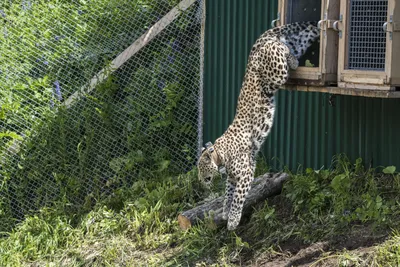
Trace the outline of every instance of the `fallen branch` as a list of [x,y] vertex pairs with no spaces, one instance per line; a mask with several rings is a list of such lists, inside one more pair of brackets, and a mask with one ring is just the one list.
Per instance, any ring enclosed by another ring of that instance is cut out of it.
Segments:
[[[254,179],[250,190],[243,207],[243,214],[249,213],[255,204],[280,193],[284,182],[289,178],[289,175],[285,173],[267,173]],[[215,225],[219,226],[227,222],[222,219],[222,210],[224,195],[213,200],[190,210],[185,211],[178,215],[178,221],[181,229],[185,230],[198,223],[203,220],[208,215],[212,218]]]

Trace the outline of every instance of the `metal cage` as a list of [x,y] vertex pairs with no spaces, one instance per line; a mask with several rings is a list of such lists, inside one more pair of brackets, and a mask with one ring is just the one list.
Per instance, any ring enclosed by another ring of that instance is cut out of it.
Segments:
[[339,0],[334,1],[322,0],[313,1],[305,0],[279,0],[278,15],[278,20],[281,25],[295,22],[308,21],[320,21],[318,24],[321,30],[321,36],[317,43],[316,41],[299,60],[299,67],[296,71],[292,71],[287,85],[304,85],[323,86],[337,83],[337,62],[338,40],[337,32],[334,31],[328,21],[339,19]]
[[364,70],[374,70],[383,71],[385,68],[386,44],[386,33],[383,26],[387,20],[388,4],[388,0],[381,0],[377,1],[373,0],[350,0],[348,32],[349,36],[348,41],[347,69]]
[[[306,21],[319,21],[321,18],[321,1],[295,0],[287,0],[285,16],[285,20],[287,24],[290,23]],[[319,57],[320,55],[319,42],[315,42],[299,60],[299,66],[310,66],[319,67]]]
[[340,20],[337,22],[339,34],[338,86],[346,90],[355,90],[357,94],[364,91],[386,92],[385,97],[400,97],[399,89],[400,81],[400,71],[399,67],[400,61],[400,28],[399,24],[400,12],[400,6],[397,0],[341,0],[340,11]]
[[318,0],[314,1],[306,0],[278,0],[278,14],[277,19],[273,21],[272,25],[280,24],[280,25],[307,20],[319,20],[318,25],[321,32],[320,42],[309,48],[307,53],[299,61],[299,67],[290,73],[290,77],[284,88],[294,90],[325,92],[339,94],[387,98],[400,97],[400,49],[400,1],[396,0]]

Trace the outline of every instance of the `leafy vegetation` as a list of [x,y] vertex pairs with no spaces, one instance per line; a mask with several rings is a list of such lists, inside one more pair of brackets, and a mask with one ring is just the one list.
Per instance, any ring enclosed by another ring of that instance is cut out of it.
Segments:
[[83,0],[71,1],[29,1],[22,0],[0,2],[0,20],[4,27],[0,35],[0,159],[0,231],[8,230],[26,215],[56,202],[69,203],[64,208],[70,212],[86,214],[96,202],[130,187],[139,178],[161,176],[167,173],[176,175],[193,167],[197,148],[197,92],[199,84],[194,82],[199,77],[199,46],[195,44],[199,27],[195,19],[197,3],[184,14],[180,16],[161,34],[93,90],[70,108],[62,104],[72,94],[88,84],[91,78],[103,68],[110,72],[109,62],[130,45],[173,7],[178,1],[131,0],[127,1],[103,0],[87,1]]
[[[110,0],[78,1],[51,0],[0,2],[0,20],[3,25],[0,35],[0,165],[0,266],[171,266],[204,265],[225,266],[249,264],[260,261],[287,260],[302,247],[319,242],[329,242],[331,250],[305,259],[315,266],[398,266],[400,256],[398,226],[399,219],[400,177],[394,166],[374,169],[364,167],[360,158],[353,163],[341,155],[335,158],[330,170],[308,170],[292,174],[281,195],[260,204],[249,218],[244,218],[237,232],[229,232],[225,228],[217,229],[207,220],[185,232],[179,229],[176,219],[178,213],[194,206],[206,197],[207,192],[198,184],[195,170],[190,170],[195,156],[197,111],[193,82],[198,76],[197,70],[199,47],[183,36],[196,36],[195,8],[191,9],[188,16],[182,16],[161,35],[94,90],[71,108],[63,107],[62,102],[88,82],[100,69],[107,68],[109,61],[134,41],[174,5],[176,1],[133,0],[129,1]],[[342,242],[348,238],[370,247],[369,251],[360,251]],[[261,158],[256,173],[261,174],[269,169]],[[382,241],[391,232],[389,239],[374,247],[374,241]],[[366,242],[362,239],[366,236],[379,236]],[[221,194],[224,188],[221,182],[217,188]]]
[[[65,209],[68,203],[60,203],[52,208],[43,209],[37,216],[28,217],[0,241],[0,265],[23,266],[117,266],[185,266],[189,265],[206,266],[232,266],[271,261],[277,258],[284,259],[303,247],[316,242],[328,242],[330,248],[305,260],[312,266],[397,266],[399,261],[399,234],[393,229],[398,229],[400,188],[398,183],[400,178],[394,167],[365,169],[360,158],[353,164],[342,155],[335,159],[331,170],[315,170],[307,169],[304,173],[292,174],[281,195],[260,204],[249,218],[245,218],[236,232],[228,232],[225,227],[216,229],[207,221],[186,231],[180,230],[176,218],[179,212],[191,208],[208,194],[198,183],[195,170],[176,177],[166,175],[136,181],[129,187],[122,189],[95,205],[92,211],[79,217],[74,213],[67,213]],[[369,247],[367,251],[357,250],[357,245]],[[351,239],[353,246],[346,245],[347,236]],[[392,236],[379,245],[384,239],[388,235]],[[371,235],[377,238],[366,241]],[[265,168],[265,164],[259,164],[260,168]]]

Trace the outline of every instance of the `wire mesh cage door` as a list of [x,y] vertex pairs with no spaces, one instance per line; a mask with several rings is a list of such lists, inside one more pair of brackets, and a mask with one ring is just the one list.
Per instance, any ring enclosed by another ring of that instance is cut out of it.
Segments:
[[399,16],[395,12],[395,0],[354,0],[346,1],[342,0],[341,5],[341,18],[339,50],[339,86],[347,88],[382,90],[393,90],[394,80],[397,76],[394,64],[397,56],[394,52],[399,48],[398,37],[394,30],[395,18]]
[[288,84],[301,84],[322,86],[323,85],[337,84],[337,62],[338,40],[338,35],[330,26],[329,21],[337,20],[339,16],[339,0],[333,1],[322,0],[320,1],[298,0],[279,0],[278,13],[279,21],[281,25],[297,22],[308,21],[318,21],[321,32],[321,36],[318,42],[314,43],[308,50],[306,54],[300,59],[298,69],[292,72]]
[[384,71],[385,67],[386,43],[386,35],[383,29],[383,26],[387,18],[387,8],[388,0],[373,1],[351,0],[349,9],[348,22],[348,34],[347,43],[348,47],[347,54],[346,69],[365,70],[371,70]]

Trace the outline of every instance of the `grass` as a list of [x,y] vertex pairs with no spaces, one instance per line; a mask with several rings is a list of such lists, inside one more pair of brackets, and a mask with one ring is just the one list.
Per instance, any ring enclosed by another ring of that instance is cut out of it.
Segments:
[[392,267],[400,265],[400,236],[398,232],[394,232],[386,241],[380,244],[373,246],[365,248],[361,248],[353,251],[349,251],[345,250],[337,253],[334,253],[330,255],[326,255],[315,261],[311,266],[333,266],[331,265],[340,266],[362,266],[379,267],[388,266]]
[[[282,194],[259,204],[249,218],[243,218],[240,227],[234,232],[227,231],[225,227],[215,229],[205,222],[186,231],[181,231],[175,218],[179,212],[190,208],[206,197],[207,193],[198,183],[195,169],[177,177],[155,177],[135,182],[131,187],[123,189],[96,205],[91,212],[81,216],[65,213],[65,203],[60,203],[52,208],[42,209],[37,215],[28,217],[0,240],[0,266],[238,266],[258,263],[280,261],[292,262],[294,266],[355,266],[398,266],[400,259],[400,235],[398,231],[399,208],[398,204],[400,193],[399,176],[392,167],[387,168],[365,169],[360,159],[351,164],[344,156],[338,156],[329,170],[307,170],[303,173],[291,174],[291,179],[285,184]],[[314,249],[319,244],[323,244],[323,251]]]

